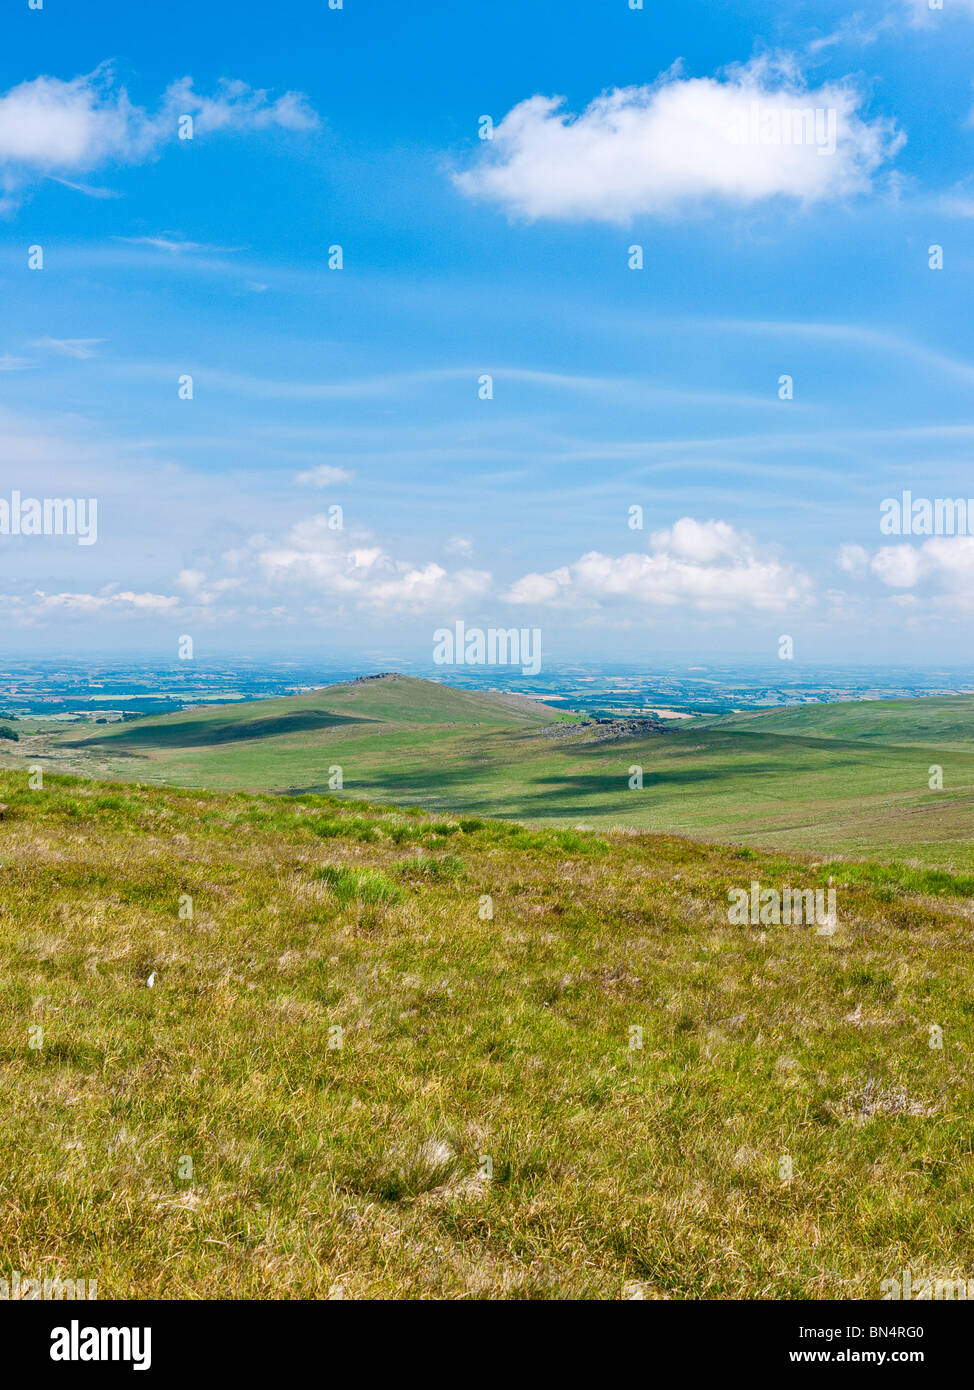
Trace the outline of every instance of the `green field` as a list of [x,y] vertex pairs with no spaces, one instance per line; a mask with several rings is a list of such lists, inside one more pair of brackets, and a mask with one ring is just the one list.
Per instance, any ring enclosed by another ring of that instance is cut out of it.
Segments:
[[[21,768],[33,761],[54,770],[150,784],[297,793],[329,792],[330,767],[342,768],[343,795],[452,812],[514,818],[534,824],[586,825],[664,831],[791,852],[832,853],[974,874],[974,698],[960,697],[804,706],[675,724],[662,733],[594,744],[587,732],[556,740],[550,731],[567,713],[514,698],[460,691],[434,683],[398,676],[338,686],[305,695],[144,719],[110,726],[73,726],[56,735],[27,736],[4,749],[0,765]],[[943,768],[943,790],[927,786],[933,764]],[[643,788],[628,788],[633,765],[643,768]]]
[[[542,829],[327,799],[181,791],[46,776],[32,790],[23,769],[0,774],[0,1247],[3,1275],[96,1279],[102,1298],[875,1298],[903,1270],[953,1280],[974,1271],[972,923],[968,884],[781,857],[648,834]],[[146,725],[123,729],[131,771],[232,772],[233,728],[282,714],[248,708],[192,718],[196,752],[147,752]],[[825,885],[835,876],[836,928],[730,926],[727,891],[747,885]],[[349,723],[267,734],[249,770],[270,772],[290,739],[321,739],[306,756],[305,780],[316,783],[335,748],[364,750],[391,781],[409,735],[394,724],[365,736]],[[483,740],[509,749],[490,775],[514,804],[515,748],[533,747],[534,714],[504,715],[472,696],[463,705]],[[327,695],[336,713],[370,715],[395,691]],[[431,712],[427,732],[471,756],[471,728],[445,730]],[[301,769],[297,749],[288,756],[288,781]],[[445,691],[440,714],[460,707]],[[301,718],[317,704],[287,705]]]

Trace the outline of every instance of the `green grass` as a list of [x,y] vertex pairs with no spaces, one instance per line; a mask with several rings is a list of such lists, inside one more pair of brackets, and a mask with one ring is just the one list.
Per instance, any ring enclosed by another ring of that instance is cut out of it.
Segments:
[[[404,677],[337,686],[307,695],[146,719],[80,735],[76,727],[55,734],[26,736],[0,753],[0,766],[25,768],[36,762],[53,770],[160,785],[315,794],[329,793],[340,766],[343,796],[390,804],[411,804],[449,820],[499,816],[537,825],[620,827],[676,833],[774,850],[842,855],[956,875],[974,875],[974,697],[865,702],[771,710],[685,724],[658,734],[599,744],[574,736],[557,741],[544,733],[566,712]],[[643,768],[643,787],[630,791],[630,767]],[[933,766],[943,769],[943,789],[929,788]]]
[[784,733],[807,737],[849,740],[868,740],[875,743],[969,749],[974,741],[974,696],[961,695],[946,697],[926,697],[915,699],[842,701],[831,704],[798,705],[759,711],[741,712],[704,721],[707,725],[728,729],[732,728],[761,733]]
[[[880,1281],[904,1268],[969,1276],[974,1266],[972,906],[968,883],[649,834],[521,826],[480,816],[434,817],[334,797],[219,794],[49,777],[33,792],[23,771],[0,772],[0,1260],[3,1274],[98,1278],[99,1297],[598,1298],[807,1298],[878,1297]],[[838,886],[838,930],[729,927],[728,888],[826,883]],[[929,1047],[931,1024],[943,1028],[943,1049]]]
[[344,865],[327,865],[315,871],[313,877],[318,881],[326,883],[340,905],[345,906],[352,902],[370,905],[395,903],[400,900],[401,894],[394,884],[381,872],[373,869],[356,870]]

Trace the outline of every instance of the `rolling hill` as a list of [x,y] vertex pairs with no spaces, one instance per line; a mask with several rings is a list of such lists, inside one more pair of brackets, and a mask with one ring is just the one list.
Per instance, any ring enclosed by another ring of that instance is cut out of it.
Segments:
[[[79,739],[77,727],[55,737],[25,735],[0,757],[1,766],[47,765],[51,770],[150,784],[300,794],[329,793],[450,812],[511,818],[534,824],[587,825],[670,832],[790,852],[840,854],[974,874],[974,699],[962,697],[791,707],[672,725],[578,725],[569,714],[520,697],[456,690],[446,685],[395,675],[350,682],[300,696],[204,709],[101,727]],[[931,789],[931,768],[942,767],[942,788]]]
[[802,737],[825,738],[911,746],[933,745],[942,749],[956,748],[960,751],[974,750],[974,696],[959,696],[805,704],[713,717],[701,722],[710,727],[763,733],[772,732]]

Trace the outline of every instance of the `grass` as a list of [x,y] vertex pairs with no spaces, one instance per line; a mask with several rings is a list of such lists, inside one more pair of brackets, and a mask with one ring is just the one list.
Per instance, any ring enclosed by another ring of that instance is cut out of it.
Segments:
[[[880,1281],[904,1268],[969,1276],[974,1268],[972,905],[967,882],[897,877],[888,870],[640,833],[517,826],[479,816],[444,818],[330,796],[222,794],[47,777],[36,792],[21,772],[0,772],[0,1069],[0,1273],[97,1278],[100,1297],[622,1298],[821,1298],[878,1296]],[[728,888],[828,882],[837,880],[839,929],[828,938],[803,929],[729,927]]]
[[[578,823],[674,833],[786,852],[842,855],[953,875],[974,876],[974,697],[855,702],[751,712],[603,744],[583,741],[585,735],[553,740],[547,732],[567,712],[405,677],[340,685],[306,695],[158,717],[102,727],[79,740],[77,728],[42,735],[23,733],[19,744],[0,745],[0,766],[23,768],[38,763],[52,771],[184,787],[324,794],[334,785],[334,768],[341,768],[343,797],[395,805],[411,803],[444,821],[499,817],[572,830]],[[643,787],[630,790],[630,767],[643,768]],[[931,790],[931,768],[942,767],[942,788]]]
[[382,904],[391,904],[399,901],[401,894],[394,884],[381,872],[373,869],[357,870],[344,865],[327,865],[314,872],[313,878],[327,884],[339,904],[346,906],[352,902],[371,905]]

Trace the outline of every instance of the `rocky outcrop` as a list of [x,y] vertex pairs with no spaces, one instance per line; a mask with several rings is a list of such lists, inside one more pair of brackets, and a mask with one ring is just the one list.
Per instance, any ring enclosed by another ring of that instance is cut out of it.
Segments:
[[665,734],[668,728],[658,719],[650,717],[630,717],[626,718],[601,718],[581,721],[563,722],[543,727],[539,732],[542,737],[554,740],[570,740],[580,743],[599,743],[649,735]]

